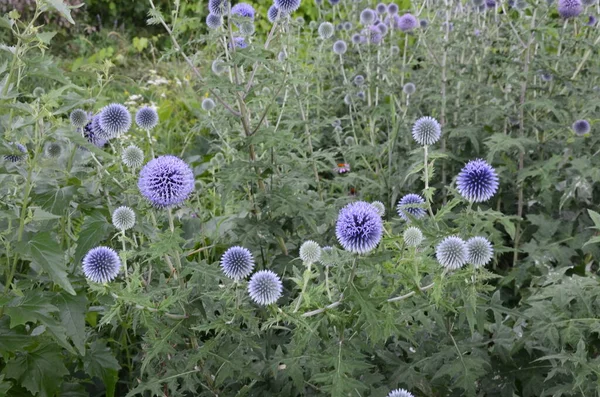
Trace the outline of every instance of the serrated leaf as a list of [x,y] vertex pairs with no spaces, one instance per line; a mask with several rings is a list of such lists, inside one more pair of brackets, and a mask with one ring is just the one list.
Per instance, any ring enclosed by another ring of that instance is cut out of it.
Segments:
[[66,329],[66,334],[72,341],[76,349],[83,357],[85,354],[85,341],[86,337],[85,332],[85,315],[87,303],[87,299],[85,295],[78,295],[74,296],[65,294],[60,294],[54,299],[53,303],[59,310],[59,316],[61,324]]
[[90,346],[89,350],[84,359],[84,369],[86,373],[93,377],[97,377],[103,380],[106,388],[106,396],[110,397],[114,397],[115,388],[118,378],[118,372],[121,367],[109,348],[101,341],[94,341]]
[[40,208],[35,208],[33,216],[33,221],[43,221],[48,220],[57,219],[61,218],[61,216],[53,214],[44,210]]
[[36,34],[37,39],[44,43],[45,44],[50,44],[51,39],[58,33],[56,32],[42,32],[44,33],[40,33]]
[[104,240],[111,225],[107,221],[105,216],[98,211],[96,211],[89,216],[85,217],[77,242],[77,247],[75,251],[74,260],[75,263],[80,263],[83,257],[89,250],[97,245],[100,241]]
[[33,338],[26,334],[23,327],[16,327],[11,329],[9,326],[9,319],[5,316],[0,322],[0,353],[13,353],[24,350],[29,345],[33,342]]
[[47,0],[47,3],[53,8],[57,11],[68,20],[71,24],[75,24],[74,20],[72,19],[70,9],[65,3],[63,0]]
[[74,295],[76,294],[67,276],[67,270],[65,256],[59,245],[50,232],[43,232],[35,235],[29,242],[29,251],[34,262],[41,266],[50,276],[52,280],[70,294]]
[[36,323],[39,321],[43,323],[51,323],[56,320],[50,314],[59,311],[57,307],[49,303],[46,297],[39,295],[30,295],[32,294],[21,297],[18,297],[9,302],[5,308],[5,313],[11,318],[10,327],[13,328],[19,325],[24,325],[28,322],[32,322]]

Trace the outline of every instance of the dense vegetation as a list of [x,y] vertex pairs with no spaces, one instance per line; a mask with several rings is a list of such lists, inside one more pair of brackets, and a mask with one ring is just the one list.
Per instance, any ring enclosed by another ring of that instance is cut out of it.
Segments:
[[[0,18],[0,242],[0,396],[313,396],[600,396],[600,234],[600,31],[596,20],[600,5],[594,0],[465,1],[449,0],[401,1],[384,8],[366,0],[303,4],[296,13],[267,15],[270,4],[257,4],[253,19],[227,7],[222,18],[207,19],[207,4],[188,1],[91,1],[79,10],[60,0],[3,3]],[[125,15],[130,21],[96,24],[93,19],[102,12],[106,21]],[[277,0],[276,4],[294,8],[297,1]],[[134,28],[142,17],[148,28]]]

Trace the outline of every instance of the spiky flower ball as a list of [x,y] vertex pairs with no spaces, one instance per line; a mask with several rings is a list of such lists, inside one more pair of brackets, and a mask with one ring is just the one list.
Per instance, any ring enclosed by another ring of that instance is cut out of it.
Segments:
[[400,48],[397,46],[391,46],[390,48],[390,52],[392,56],[395,56],[399,54],[400,52]]
[[582,119],[583,120],[578,120],[573,123],[572,128],[576,135],[580,135],[578,136],[584,135],[590,132],[591,128],[591,127],[590,123],[586,120]]
[[403,92],[408,95],[411,95],[415,93],[416,89],[416,87],[414,83],[409,83],[411,82],[407,83],[403,86]]
[[223,255],[220,262],[223,273],[228,277],[236,281],[240,280],[250,275],[255,265],[253,256],[249,250],[243,247],[237,246],[229,248]]
[[426,214],[426,210],[422,206],[425,202],[424,198],[420,195],[411,193],[406,195],[401,198],[397,205],[397,212],[400,217],[406,221],[410,220],[408,214],[417,219],[423,218]]
[[376,10],[378,14],[383,14],[387,12],[387,5],[383,3],[379,3],[376,7]]
[[588,20],[586,23],[587,26],[594,26],[596,25],[598,21],[596,17],[592,15],[589,15]]
[[117,277],[121,266],[121,262],[119,256],[113,249],[104,246],[100,246],[90,250],[83,259],[83,271],[86,278],[95,283],[106,283],[113,280]]
[[362,254],[366,253],[372,250],[377,246],[381,239],[383,230],[383,223],[381,217],[372,205],[363,201],[358,201],[347,205],[340,210],[336,225],[336,235],[339,242],[346,251]]
[[413,126],[412,131],[412,135],[415,141],[422,145],[431,145],[435,143],[440,139],[441,135],[441,126],[436,119],[429,116],[425,116],[418,119]]
[[268,10],[267,15],[269,22],[273,23],[283,16],[284,15],[278,8],[275,4],[272,4]]
[[[241,37],[237,36],[239,37],[234,37],[233,40],[235,47],[235,48],[242,49],[247,48],[248,46],[247,42],[245,41],[244,37]],[[230,50],[231,49],[232,49],[231,43],[228,44]]]
[[496,192],[498,188],[498,177],[496,171],[485,161],[481,159],[475,159],[466,164],[457,177],[457,188],[462,197],[471,202],[484,202],[490,199]]
[[44,88],[40,87],[36,87],[33,91],[33,96],[37,98],[39,98],[45,94],[45,92]]
[[324,22],[320,24],[318,29],[318,33],[322,40],[323,39],[328,39],[333,36],[335,29],[332,23],[328,22]]
[[565,19],[572,18],[579,16],[583,11],[583,6],[581,0],[558,0],[557,8],[560,16]]
[[357,33],[356,33],[352,35],[351,39],[352,43],[357,44],[361,44],[365,42],[366,41],[365,37]]
[[132,124],[131,115],[127,108],[121,104],[113,103],[103,108],[99,115],[99,124],[101,128],[107,135],[105,138],[114,138],[128,131]]
[[144,106],[138,110],[135,117],[135,121],[139,128],[146,130],[150,130],[156,127],[158,123],[159,119],[157,111],[153,108],[148,106]]
[[210,13],[209,13],[206,18],[206,24],[209,29],[214,30],[218,29],[222,24],[223,22],[222,16]]
[[419,22],[420,27],[424,29],[428,27],[429,23],[427,19],[421,19]]
[[372,25],[367,28],[365,34],[366,32],[367,39],[370,43],[375,44],[379,44],[383,39],[383,35],[380,30],[376,26]]
[[387,25],[383,23],[380,23],[375,25],[379,30],[381,33],[381,34],[385,36],[388,32],[388,27]]
[[212,14],[216,15],[221,16],[227,12],[229,6],[229,2],[226,0],[209,0],[208,3],[209,12]]
[[343,55],[347,50],[347,46],[346,42],[342,40],[339,40],[335,42],[333,46],[333,52],[339,55]]
[[59,158],[62,153],[62,145],[57,142],[51,142],[46,146],[45,151],[46,156],[52,158]]
[[170,155],[166,155],[154,159],[148,162],[141,171],[138,182],[138,187],[141,193],[156,207],[170,207],[178,205],[184,202],[193,190],[195,183],[193,173],[189,165],[177,157]]
[[135,221],[136,219],[134,211],[131,208],[124,206],[116,208],[112,215],[112,223],[117,229],[122,231],[130,229],[135,225]]
[[70,121],[72,126],[76,128],[81,128],[85,126],[87,124],[88,120],[88,116],[86,112],[84,110],[80,109],[76,109],[71,112],[70,117]]
[[247,21],[240,24],[239,29],[240,33],[244,36],[249,36],[253,35],[255,31],[255,27],[254,23],[250,21]]
[[215,107],[215,102],[210,98],[204,98],[201,105],[204,110],[206,111],[210,111],[214,109]]
[[390,3],[387,8],[387,12],[392,15],[398,13],[399,9],[398,5],[394,3]]
[[248,292],[253,302],[264,306],[275,303],[281,296],[283,288],[281,280],[275,273],[269,270],[261,270],[252,275],[248,285]]
[[460,269],[467,261],[468,255],[468,250],[465,242],[457,236],[450,236],[443,239],[436,248],[436,258],[439,264],[450,270]]
[[297,10],[299,8],[301,1],[299,0],[274,0],[274,5],[278,7],[281,11],[288,14],[293,12]]
[[12,142],[8,145],[15,146],[18,151],[24,154],[25,155],[13,154],[9,154],[4,156],[4,160],[15,163],[23,160],[28,152],[26,147],[23,145],[19,143],[14,143]]
[[399,29],[404,32],[409,32],[413,30],[419,26],[419,22],[414,15],[410,14],[411,13],[406,13],[400,17],[400,20],[398,21],[399,25]]
[[470,239],[466,242],[468,253],[467,262],[471,264],[476,268],[487,265],[492,258],[493,254],[493,248],[489,240],[483,237],[478,236]]
[[106,144],[107,140],[105,137],[106,133],[100,128],[99,123],[99,115],[95,115],[89,123],[86,124],[83,130],[83,135],[86,140],[97,147],[102,147]]
[[378,214],[382,217],[385,215],[385,207],[383,203],[379,201],[375,201],[370,204],[374,207]]
[[387,397],[414,397],[414,395],[406,390],[404,389],[395,389],[397,390],[392,390],[388,395]]
[[377,18],[376,14],[373,10],[369,8],[365,8],[361,13],[360,16],[360,20],[361,24],[365,26],[369,26],[373,24]]
[[121,158],[123,162],[127,167],[135,169],[140,167],[143,163],[144,158],[144,154],[142,150],[138,147],[134,145],[131,145],[123,150]]
[[231,8],[231,14],[246,18],[248,18],[254,21],[255,11],[254,9],[250,4],[242,2],[237,4]]
[[217,75],[221,75],[225,71],[227,67],[224,61],[220,59],[216,59],[212,62],[211,67],[211,71],[212,69],[213,73]]
[[354,78],[354,83],[356,86],[360,86],[364,84],[365,78],[364,80],[364,76],[360,75],[356,75]]
[[422,243],[423,239],[423,235],[420,229],[416,227],[409,227],[404,231],[403,236],[404,241],[407,246],[412,247],[416,247],[420,245]]
[[299,255],[302,261],[307,265],[315,263],[319,261],[321,257],[321,248],[318,243],[311,240],[308,240],[302,244],[299,251]]
[[343,23],[343,29],[347,31],[351,30],[353,26],[351,22],[349,21],[347,21]]

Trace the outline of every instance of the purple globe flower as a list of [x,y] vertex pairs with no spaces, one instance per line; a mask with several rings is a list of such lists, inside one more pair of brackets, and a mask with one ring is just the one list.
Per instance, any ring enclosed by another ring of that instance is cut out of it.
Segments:
[[347,50],[347,46],[346,42],[342,40],[339,40],[335,42],[333,46],[333,52],[339,55],[343,55]]
[[457,236],[450,236],[441,241],[436,248],[436,258],[439,264],[450,270],[460,269],[467,261],[468,257],[468,249],[466,244],[462,239]]
[[291,13],[295,11],[299,8],[301,1],[299,0],[274,0],[274,5],[278,7],[282,12],[287,13]]
[[383,40],[383,36],[381,32],[377,27],[377,26],[372,25],[367,28],[367,29],[365,33],[368,41],[373,44],[379,44]]
[[5,155],[4,158],[7,161],[15,163],[23,160],[28,152],[26,147],[23,145],[19,143],[14,143],[12,142],[8,145],[15,146],[18,151],[24,154],[25,155],[11,154]]
[[[248,45],[244,38],[239,36],[237,37],[233,37],[233,40],[236,48],[241,49],[247,48],[248,46]],[[228,44],[229,49],[231,49],[231,43]]]
[[410,221],[409,215],[417,219],[423,218],[426,214],[426,210],[422,206],[425,202],[424,198],[417,194],[407,194],[401,198],[397,205],[397,212],[400,217],[406,221]]
[[435,143],[440,139],[441,135],[441,126],[437,120],[429,116],[425,116],[418,119],[415,123],[412,129],[412,135],[415,141],[422,145],[431,145]]
[[113,280],[117,277],[121,266],[121,262],[119,256],[113,249],[102,246],[90,249],[83,259],[83,271],[86,278],[95,283],[106,283]]
[[486,3],[486,7],[489,8],[495,8],[496,6],[496,1],[494,0],[486,0],[485,3]]
[[366,40],[363,36],[357,33],[356,33],[354,34],[353,34],[351,39],[353,44],[361,44],[365,42]]
[[340,1],[341,0],[328,0],[331,5],[333,6],[337,5]]
[[229,2],[226,0],[209,0],[208,3],[209,12],[212,14],[216,15],[221,16],[227,12],[229,6]]
[[353,26],[352,23],[353,22],[347,21],[343,23],[343,29],[347,31],[352,29]]
[[279,18],[284,15],[281,11],[281,14],[280,11],[275,4],[272,4],[268,10],[267,15],[269,22],[274,23]]
[[383,3],[379,3],[376,7],[376,10],[378,14],[383,14],[387,12],[387,5]]
[[183,203],[194,189],[195,182],[193,173],[190,167],[183,161],[177,157],[170,155],[166,155],[154,159],[148,162],[140,172],[138,183],[138,187],[140,191],[154,206],[162,208],[175,206]]
[[253,274],[248,284],[248,292],[252,300],[256,303],[263,306],[275,303],[281,296],[283,288],[281,280],[275,273],[269,270],[262,270]]
[[583,11],[583,6],[581,0],[558,0],[557,8],[560,16],[565,19],[569,18],[573,18],[579,16]]
[[496,171],[485,161],[481,159],[469,161],[457,176],[457,188],[462,197],[471,202],[484,202],[490,199],[496,192],[498,188],[498,177]]
[[228,249],[221,258],[221,268],[225,275],[235,281],[237,281],[246,277],[251,273],[254,267],[254,260],[252,254],[248,249],[239,246],[235,246]]
[[362,254],[366,253],[372,250],[377,246],[381,239],[383,230],[383,222],[376,209],[369,203],[363,201],[359,201],[347,205],[340,210],[336,225],[336,235],[339,242],[346,251]]
[[409,32],[413,30],[419,26],[419,23],[417,19],[412,14],[408,13],[406,13],[400,17],[399,24],[399,29],[404,32]]
[[159,120],[158,115],[155,109],[147,106],[143,106],[145,107],[140,108],[136,114],[135,119],[136,124],[142,129],[149,130],[153,129],[157,125]]
[[86,140],[95,146],[100,148],[104,146],[107,142],[106,135],[99,125],[99,116],[97,115],[92,117],[92,120],[83,128],[83,135]]
[[578,136],[584,135],[590,132],[591,128],[591,127],[590,123],[586,120],[581,119],[583,120],[578,120],[573,123],[572,128],[576,135],[580,135]]
[[399,9],[398,5],[394,3],[390,3],[387,8],[387,12],[390,14],[397,14],[399,10]]
[[366,26],[372,25],[375,22],[376,18],[376,14],[373,10],[369,8],[366,8],[361,12],[360,17],[360,23]]
[[222,16],[210,13],[209,13],[207,17],[206,18],[206,24],[209,29],[214,30],[218,29],[222,24],[223,21]]
[[103,108],[99,115],[99,124],[103,131],[108,134],[108,138],[114,138],[128,131],[132,124],[131,115],[127,108],[121,104],[113,103]]
[[384,23],[380,23],[375,25],[373,25],[377,27],[383,36],[385,36],[387,34],[388,30],[388,26]]
[[429,23],[427,19],[421,19],[419,22],[420,27],[424,29],[427,28],[427,27]]
[[597,22],[597,18],[595,16],[591,15],[589,15],[588,22],[585,24],[588,26],[595,26]]
[[239,17],[249,18],[254,21],[255,11],[254,9],[250,4],[242,2],[237,4],[231,8],[231,14],[241,16]]

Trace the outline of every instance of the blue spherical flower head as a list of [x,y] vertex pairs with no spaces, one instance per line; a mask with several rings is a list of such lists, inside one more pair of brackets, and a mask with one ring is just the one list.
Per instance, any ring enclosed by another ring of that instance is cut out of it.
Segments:
[[398,5],[394,3],[390,3],[387,7],[387,12],[392,15],[398,13],[399,9]]
[[209,12],[212,14],[220,16],[226,14],[229,6],[229,2],[226,0],[209,0],[208,4]]
[[[239,49],[244,49],[248,47],[248,45],[244,38],[245,37],[238,36],[237,37],[233,37],[233,40],[236,48]],[[231,43],[228,44],[230,50],[232,48],[231,45]]]
[[485,161],[481,159],[475,159],[466,164],[457,177],[457,188],[462,197],[471,202],[484,202],[490,199],[496,192],[498,188],[498,177],[496,171]]
[[328,0],[331,5],[333,6],[337,5],[340,1],[341,0]]
[[406,390],[404,389],[395,389],[397,390],[392,390],[388,395],[387,397],[414,397],[414,395]]
[[591,128],[591,127],[590,123],[586,120],[581,119],[583,120],[578,120],[573,123],[572,128],[576,135],[582,136],[590,132]]
[[375,22],[376,18],[376,14],[373,10],[369,8],[366,8],[361,12],[360,17],[360,21],[362,25],[368,26],[372,25]]
[[83,128],[83,135],[86,140],[97,147],[101,148],[107,143],[107,139],[105,138],[106,134],[99,125],[99,116],[97,115],[92,118],[92,120]]
[[254,9],[250,4],[241,2],[237,4],[231,8],[231,13],[232,15],[236,15],[244,18],[248,18],[252,20],[254,20],[255,15],[255,11]]
[[86,278],[95,283],[106,283],[113,280],[117,277],[121,266],[121,262],[119,256],[113,249],[104,246],[100,246],[90,250],[83,259],[83,271]]
[[378,14],[382,14],[386,13],[388,8],[386,4],[382,3],[380,3],[376,6],[376,10]]
[[399,216],[406,221],[410,221],[409,215],[417,219],[423,218],[426,214],[426,210],[422,206],[425,202],[424,198],[417,194],[407,194],[401,198],[397,205],[397,211]]
[[413,126],[412,131],[412,135],[415,141],[422,145],[431,145],[435,143],[440,139],[441,135],[441,126],[437,120],[429,116],[425,116],[418,119]]
[[248,285],[248,292],[252,301],[260,305],[264,306],[275,303],[281,296],[283,289],[281,279],[273,272],[269,270],[261,270],[252,275]]
[[383,36],[380,30],[374,25],[370,25],[366,31],[366,35],[368,39],[369,42],[373,44],[378,44],[383,40]]
[[468,254],[467,262],[471,264],[476,268],[487,265],[492,258],[493,254],[493,248],[489,240],[483,237],[478,236],[470,239],[466,242]]
[[353,26],[351,22],[349,21],[347,21],[343,23],[343,27],[345,31],[351,30]]
[[346,42],[342,40],[339,40],[335,42],[333,46],[333,52],[339,55],[343,55],[347,50],[347,46]]
[[108,134],[108,138],[114,138],[128,131],[132,123],[131,114],[124,105],[113,103],[103,108],[99,115],[99,124],[103,131]]
[[565,19],[572,18],[579,16],[583,11],[583,6],[581,0],[558,0],[557,8],[560,16]]
[[84,127],[87,124],[88,120],[88,115],[84,110],[80,109],[76,109],[71,112],[70,117],[70,121],[73,127],[80,128]]
[[427,28],[429,23],[427,19],[421,19],[419,22],[420,27],[424,29]]
[[327,39],[333,36],[334,30],[335,30],[333,25],[329,22],[324,22],[319,25],[318,32],[319,36],[323,39]]
[[273,23],[283,16],[285,14],[274,4],[273,3],[268,10],[267,15],[269,22]]
[[23,160],[28,152],[26,147],[23,145],[19,143],[14,143],[12,142],[8,145],[15,146],[18,151],[24,154],[25,155],[11,154],[5,155],[4,158],[7,161],[15,163]]
[[589,15],[588,20],[586,23],[587,26],[595,26],[597,23],[597,18],[595,16],[591,15]]
[[206,18],[206,24],[209,29],[214,30],[218,29],[222,24],[223,22],[222,16],[210,13],[209,13],[207,17]]
[[148,162],[143,168],[140,173],[138,183],[138,187],[141,193],[155,206],[161,208],[165,208],[179,205],[185,201],[194,189],[195,182],[193,173],[190,167],[183,161],[177,157],[170,155],[166,155],[154,159]]
[[299,8],[301,1],[299,0],[274,0],[274,5],[278,7],[281,11],[288,14],[293,12],[297,10]]
[[455,270],[460,268],[467,262],[468,256],[468,251],[466,243],[462,239],[457,236],[450,236],[441,241],[436,248],[436,259],[442,266],[450,270]]
[[363,201],[359,201],[347,205],[340,210],[336,225],[336,235],[339,242],[346,251],[362,254],[366,253],[372,250],[377,246],[381,239],[383,230],[383,222],[376,209],[369,203]]
[[404,32],[409,32],[413,30],[419,26],[419,23],[417,19],[412,14],[408,13],[406,13],[400,17],[400,20],[398,21],[399,27],[400,30]]
[[143,106],[145,107],[140,108],[136,114],[135,119],[136,124],[142,129],[146,130],[150,130],[157,126],[159,119],[158,114],[155,109],[147,106]]
[[221,267],[224,274],[235,281],[242,279],[250,275],[254,267],[254,259],[250,251],[243,247],[235,246],[228,249],[221,258]]

